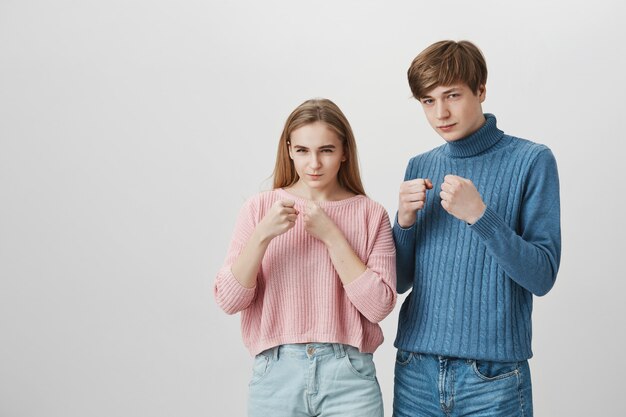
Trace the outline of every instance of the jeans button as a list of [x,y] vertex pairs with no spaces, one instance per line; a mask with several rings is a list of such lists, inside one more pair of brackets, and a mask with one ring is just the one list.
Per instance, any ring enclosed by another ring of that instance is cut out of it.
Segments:
[[307,353],[310,357],[311,356],[315,353],[315,351],[314,347],[309,346],[308,348],[307,346]]

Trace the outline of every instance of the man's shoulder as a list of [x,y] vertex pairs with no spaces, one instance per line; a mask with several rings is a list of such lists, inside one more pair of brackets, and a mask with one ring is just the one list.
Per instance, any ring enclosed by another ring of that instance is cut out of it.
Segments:
[[504,135],[509,137],[511,150],[511,154],[525,155],[528,158],[533,159],[537,158],[540,154],[545,153],[551,154],[551,150],[548,146],[531,140],[510,135]]
[[422,161],[441,156],[444,148],[446,144],[444,144],[424,152],[416,155],[410,158],[409,164],[413,164]]

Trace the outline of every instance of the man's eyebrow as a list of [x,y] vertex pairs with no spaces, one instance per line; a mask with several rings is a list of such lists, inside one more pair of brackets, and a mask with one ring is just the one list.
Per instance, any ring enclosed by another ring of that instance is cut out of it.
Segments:
[[[460,89],[460,87],[453,87],[449,89],[442,92],[441,95],[446,95],[456,91]],[[431,95],[425,95],[420,98],[420,99],[433,98]]]

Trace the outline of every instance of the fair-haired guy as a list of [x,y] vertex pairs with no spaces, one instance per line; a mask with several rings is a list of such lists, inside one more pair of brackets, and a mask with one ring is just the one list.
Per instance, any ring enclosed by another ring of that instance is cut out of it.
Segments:
[[533,297],[546,294],[555,282],[560,260],[560,213],[558,172],[554,155],[546,146],[506,134],[497,127],[495,115],[483,113],[482,104],[486,97],[487,67],[481,51],[471,42],[442,41],[429,46],[414,59],[408,71],[409,84],[414,97],[420,102],[429,124],[445,140],[445,144],[410,159],[399,194],[399,206],[393,232],[397,253],[397,289],[400,294],[412,289],[401,308],[395,345],[397,349],[394,392],[394,416],[532,416],[532,390],[528,360],[531,356],[531,318]]

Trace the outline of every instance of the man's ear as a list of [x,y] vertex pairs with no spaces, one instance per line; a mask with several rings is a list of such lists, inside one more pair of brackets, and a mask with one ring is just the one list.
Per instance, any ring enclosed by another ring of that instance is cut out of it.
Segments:
[[486,85],[483,84],[478,87],[478,94],[481,104],[486,98]]

